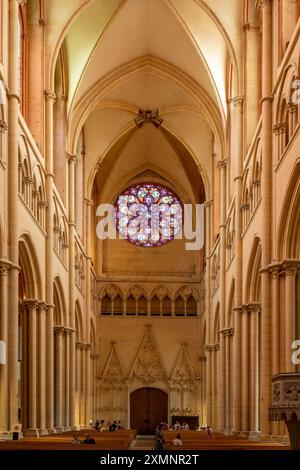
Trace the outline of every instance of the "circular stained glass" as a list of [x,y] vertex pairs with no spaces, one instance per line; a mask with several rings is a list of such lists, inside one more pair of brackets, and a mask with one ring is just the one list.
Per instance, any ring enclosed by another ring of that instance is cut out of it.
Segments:
[[161,246],[172,240],[176,235],[180,233],[182,226],[182,207],[179,198],[169,189],[161,185],[152,183],[141,183],[128,188],[119,195],[116,204],[116,222],[121,237],[126,239],[138,246],[147,247]]

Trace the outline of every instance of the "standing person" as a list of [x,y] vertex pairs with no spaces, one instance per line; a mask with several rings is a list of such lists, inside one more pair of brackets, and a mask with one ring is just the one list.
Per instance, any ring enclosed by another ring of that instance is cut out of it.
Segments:
[[155,450],[159,451],[163,450],[163,446],[165,441],[164,440],[164,435],[162,430],[162,426],[160,425],[159,425],[156,430],[155,437]]
[[213,439],[214,437],[212,428],[209,426],[207,426],[207,434],[209,439]]

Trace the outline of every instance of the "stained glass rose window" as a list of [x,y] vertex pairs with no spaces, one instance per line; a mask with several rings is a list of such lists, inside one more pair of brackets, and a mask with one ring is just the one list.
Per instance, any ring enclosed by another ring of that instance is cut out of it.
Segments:
[[174,237],[180,233],[182,226],[182,207],[179,199],[174,192],[168,188],[158,184],[152,183],[142,183],[129,187],[119,195],[116,204],[116,219],[117,227],[122,238],[126,239],[138,246],[147,247],[161,246],[174,239]]

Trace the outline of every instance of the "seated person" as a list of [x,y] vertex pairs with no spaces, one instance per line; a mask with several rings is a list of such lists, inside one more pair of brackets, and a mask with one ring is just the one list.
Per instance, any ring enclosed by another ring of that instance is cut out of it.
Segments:
[[109,430],[111,432],[115,432],[117,428],[118,427],[117,422],[115,419],[114,422],[110,425]]
[[173,446],[182,446],[182,442],[180,434],[177,434],[176,438],[174,440],[173,438],[172,445]]
[[94,427],[96,431],[99,431],[100,429],[100,422],[98,418],[95,422],[93,427]]
[[84,442],[83,440],[83,444],[96,444],[95,440],[90,434],[86,434],[85,437]]
[[189,430],[189,426],[188,423],[183,423],[181,427],[181,429],[185,430]]
[[107,428],[105,424],[105,420],[103,418],[100,422],[100,430],[101,432],[107,430]]
[[173,427],[175,431],[176,430],[179,430],[181,427],[179,422],[177,421],[176,421]]
[[81,442],[80,438],[78,434],[74,434],[71,442],[73,445],[77,445],[81,444]]
[[120,430],[125,428],[123,427],[120,419],[117,424],[117,429]]

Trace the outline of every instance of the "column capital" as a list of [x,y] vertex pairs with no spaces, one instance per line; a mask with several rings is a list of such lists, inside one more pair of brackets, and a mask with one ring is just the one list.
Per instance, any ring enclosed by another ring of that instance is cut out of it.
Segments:
[[295,259],[285,259],[282,264],[282,268],[284,271],[286,276],[295,276],[300,268],[300,264],[299,260]]
[[232,100],[234,107],[242,107],[243,105],[244,100],[244,96],[243,95],[239,95],[239,96],[234,97]]
[[94,201],[88,198],[84,198],[84,202],[87,204],[85,205],[92,206],[94,205]]
[[65,330],[65,334],[67,335],[71,335],[76,332],[76,330],[70,327],[66,327],[64,328]]
[[224,335],[222,336],[225,336],[230,337],[228,336],[233,336],[235,331],[234,327],[226,327],[221,330],[218,331]]
[[48,304],[47,306],[46,302],[42,301],[41,300],[38,304],[39,311],[44,310],[42,311],[47,311],[48,309]]
[[36,299],[26,299],[21,302],[23,306],[24,307],[33,308],[37,308],[39,305],[39,301]]
[[226,169],[226,168],[228,165],[228,158],[224,158],[224,159],[218,161],[217,166],[217,168],[221,170],[222,169]]
[[55,101],[56,99],[56,95],[54,91],[52,90],[45,90],[44,93],[46,100],[50,100]]
[[273,0],[256,0],[256,8],[260,9],[268,5],[269,4],[271,4]]
[[294,113],[296,110],[296,106],[291,100],[289,103],[288,101],[287,107],[287,111],[290,113]]
[[6,132],[8,127],[6,122],[4,120],[0,120],[0,132],[2,133]]
[[69,163],[77,164],[78,162],[77,156],[75,154],[71,154],[67,152],[66,153],[66,158]]
[[8,259],[4,258],[3,258],[1,259],[0,260],[0,275],[6,275],[9,270],[12,266],[12,264]]
[[54,334],[57,335],[63,335],[65,330],[66,329],[62,326],[54,326]]
[[213,203],[213,202],[212,198],[211,200],[208,200],[204,202],[204,206],[206,210],[207,209],[211,207]]

